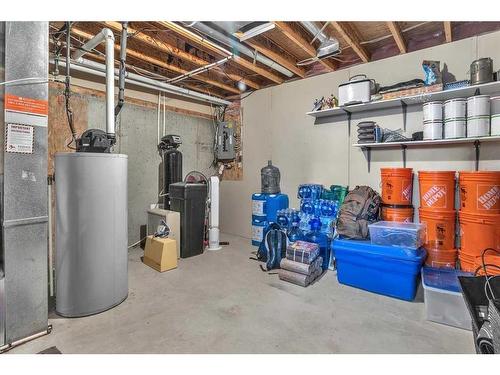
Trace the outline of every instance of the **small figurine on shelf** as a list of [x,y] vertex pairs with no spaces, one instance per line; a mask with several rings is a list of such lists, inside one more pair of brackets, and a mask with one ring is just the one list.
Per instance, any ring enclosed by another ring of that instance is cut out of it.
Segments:
[[322,99],[315,99],[314,104],[313,102],[313,107],[312,111],[316,111],[322,109],[324,102],[324,97],[320,98]]
[[322,109],[330,109],[338,106],[338,99],[332,94],[326,99],[325,99],[323,104]]

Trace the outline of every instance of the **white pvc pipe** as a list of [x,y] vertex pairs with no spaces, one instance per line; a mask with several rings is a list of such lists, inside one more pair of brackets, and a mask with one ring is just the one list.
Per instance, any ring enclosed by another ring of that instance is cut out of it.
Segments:
[[114,105],[114,47],[115,41],[113,32],[109,28],[104,28],[97,34],[83,45],[78,50],[73,53],[72,59],[78,61],[83,61],[82,57],[104,41],[105,44],[105,55],[106,89],[106,133],[114,136],[115,132]]
[[[133,73],[126,72],[126,78],[125,78],[128,83],[157,91],[178,95],[193,99],[199,100],[217,105],[222,105],[226,106],[232,104],[229,101],[194,91],[165,83]],[[80,61],[73,64],[71,69],[98,76],[105,77],[105,65],[81,58]],[[115,69],[116,80],[119,73],[118,69]],[[65,62],[61,61],[60,60],[59,65],[65,66]],[[54,64],[54,60],[52,58],[49,63]]]
[[210,179],[209,200],[210,204],[209,225],[209,245],[208,250],[220,250],[221,248],[219,240],[220,231],[219,228],[219,176],[211,176]]

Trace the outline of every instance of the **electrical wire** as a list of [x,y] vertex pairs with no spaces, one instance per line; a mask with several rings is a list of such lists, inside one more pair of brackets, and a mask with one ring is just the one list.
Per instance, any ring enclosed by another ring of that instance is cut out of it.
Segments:
[[[0,86],[17,86],[19,82],[19,85],[28,84],[39,84],[46,83],[50,82],[46,79],[48,78],[40,77],[30,77],[26,78],[22,78],[8,81],[0,82]],[[34,82],[29,82],[31,81],[36,81]]]

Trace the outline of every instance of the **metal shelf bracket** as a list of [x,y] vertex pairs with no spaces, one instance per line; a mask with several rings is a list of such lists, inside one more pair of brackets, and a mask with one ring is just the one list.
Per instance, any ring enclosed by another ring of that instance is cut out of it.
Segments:
[[474,142],[475,154],[475,171],[478,171],[479,169],[480,150],[480,142],[481,141],[477,140]]
[[401,145],[402,153],[403,167],[406,168],[406,155],[407,145]]

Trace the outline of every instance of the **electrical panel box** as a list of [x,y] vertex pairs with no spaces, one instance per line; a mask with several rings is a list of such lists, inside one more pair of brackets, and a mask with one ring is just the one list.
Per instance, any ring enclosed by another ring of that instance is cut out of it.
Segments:
[[217,133],[216,156],[217,160],[224,160],[222,161],[230,160],[234,160],[236,155],[235,148],[234,130],[232,122],[219,122],[218,125]]

